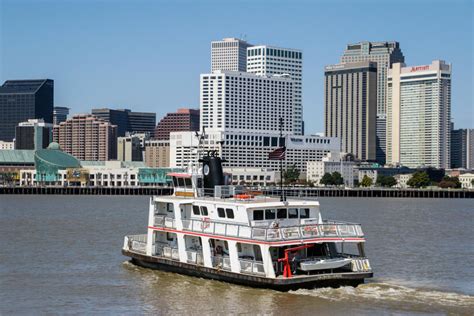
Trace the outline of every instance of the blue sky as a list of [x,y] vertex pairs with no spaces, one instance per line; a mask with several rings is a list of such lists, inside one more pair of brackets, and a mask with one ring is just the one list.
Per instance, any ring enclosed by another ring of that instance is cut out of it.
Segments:
[[369,40],[373,41],[398,40],[408,65],[428,64],[434,59],[443,59],[453,64],[452,101],[452,116],[456,127],[474,127],[473,0],[429,1],[252,1],[86,1],[0,0],[0,80],[32,78],[50,78],[55,80],[55,104],[72,107],[72,113],[87,113],[94,107],[130,108],[134,110],[157,112],[157,120],[164,114],[180,107],[199,107],[199,74],[210,71],[210,41],[227,37],[244,37],[253,44],[265,44],[302,49],[304,53],[303,96],[304,116],[307,133],[323,131],[323,69],[325,65],[337,63],[347,43]]

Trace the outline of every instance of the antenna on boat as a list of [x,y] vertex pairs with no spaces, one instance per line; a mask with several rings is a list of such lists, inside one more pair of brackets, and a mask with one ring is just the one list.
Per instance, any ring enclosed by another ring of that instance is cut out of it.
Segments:
[[[280,200],[282,201],[286,201],[286,198],[283,189],[283,160],[284,159],[286,159],[286,153],[283,153],[283,159],[280,160]],[[283,140],[283,119],[280,115],[279,120],[280,140],[279,139],[280,147]],[[285,150],[286,152],[286,147]]]

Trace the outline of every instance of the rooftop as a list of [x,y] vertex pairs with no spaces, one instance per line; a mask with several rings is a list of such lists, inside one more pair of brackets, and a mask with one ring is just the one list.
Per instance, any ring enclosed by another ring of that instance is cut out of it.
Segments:
[[54,82],[50,79],[41,79],[37,80],[7,80],[0,88],[0,94],[7,94],[28,93],[36,93],[47,81]]
[[0,150],[0,164],[10,164],[8,163],[17,164],[23,163],[26,164],[34,164],[34,150]]

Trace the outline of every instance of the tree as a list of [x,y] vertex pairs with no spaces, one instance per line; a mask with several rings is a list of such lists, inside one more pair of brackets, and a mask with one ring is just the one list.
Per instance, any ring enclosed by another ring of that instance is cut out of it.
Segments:
[[461,188],[461,184],[458,177],[453,177],[445,176],[438,184],[439,187],[444,188]]
[[377,178],[376,184],[383,187],[392,187],[397,184],[397,183],[396,179],[392,176],[378,175]]
[[336,171],[337,172],[333,172],[331,176],[332,176],[333,184],[336,185],[340,185],[344,184],[344,181],[340,173]]
[[417,188],[429,186],[431,182],[427,172],[423,171],[416,171],[412,176],[407,182],[407,185],[411,187]]
[[328,185],[332,185],[334,184],[332,175],[329,173],[325,173],[321,179],[320,179],[319,183],[326,186]]
[[300,170],[298,169],[297,169],[296,165],[291,165],[284,173],[284,178],[286,183],[292,183],[296,182],[299,178],[300,174]]
[[368,187],[372,186],[373,182],[372,178],[368,177],[370,176],[365,175],[364,176],[360,184],[360,185],[364,187]]

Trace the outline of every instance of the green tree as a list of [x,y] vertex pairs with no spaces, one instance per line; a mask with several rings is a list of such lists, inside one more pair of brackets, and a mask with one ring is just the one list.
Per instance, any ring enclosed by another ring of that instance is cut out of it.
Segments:
[[429,177],[427,173],[424,171],[416,171],[412,176],[407,182],[407,185],[411,187],[417,188],[429,186],[431,182]]
[[372,186],[373,182],[372,178],[368,177],[370,176],[365,175],[364,176],[360,184],[360,185],[364,187],[368,187]]
[[392,176],[378,175],[377,178],[376,184],[383,187],[392,187],[397,184],[397,183],[396,179]]
[[328,185],[332,185],[334,184],[332,175],[329,173],[325,173],[321,179],[320,180],[320,184],[327,186]]
[[461,184],[458,177],[453,177],[445,176],[438,184],[439,187],[444,188],[461,188]]
[[332,176],[333,184],[336,185],[340,185],[344,184],[344,181],[340,173],[336,171],[337,172],[333,172],[331,176]]
[[299,178],[300,174],[300,170],[298,169],[297,169],[296,165],[291,165],[284,173],[284,178],[286,183],[292,183],[296,182]]

